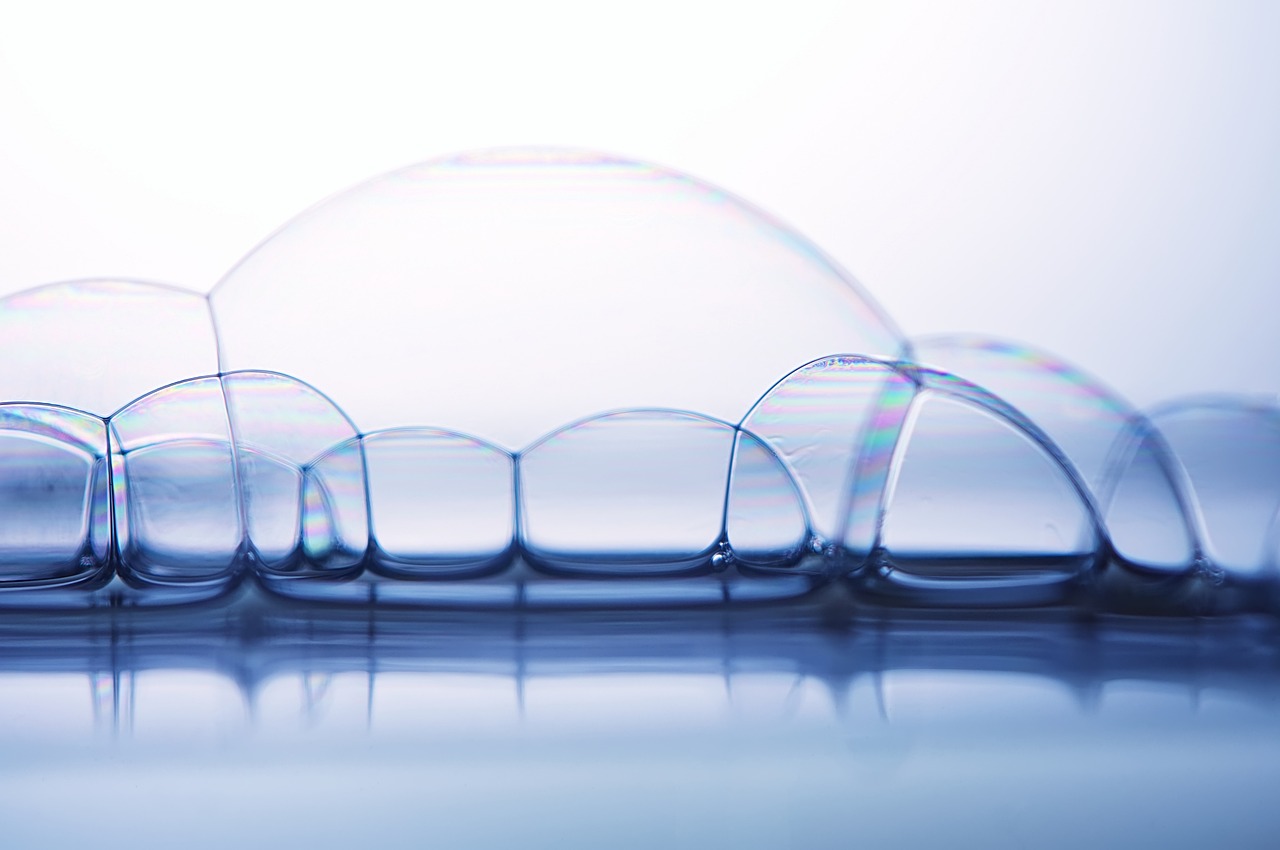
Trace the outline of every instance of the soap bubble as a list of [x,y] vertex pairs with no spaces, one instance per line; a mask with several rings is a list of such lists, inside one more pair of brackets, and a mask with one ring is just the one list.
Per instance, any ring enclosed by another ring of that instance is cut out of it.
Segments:
[[810,546],[819,553],[836,544],[865,555],[872,548],[879,525],[882,495],[892,453],[907,407],[916,389],[912,381],[891,364],[853,355],[826,357],[801,366],[777,382],[757,402],[742,420],[742,428],[767,443],[784,463],[798,485],[813,535]]
[[553,572],[590,575],[611,574],[654,575],[702,572],[710,568],[712,556],[722,537],[725,496],[735,436],[732,426],[692,414],[662,411],[634,411],[603,415],[564,428],[523,452],[519,460],[522,540],[529,557]]
[[1280,508],[1280,410],[1270,404],[1232,398],[1204,398],[1172,402],[1152,411],[1151,420],[1172,449],[1191,495],[1190,509],[1202,541],[1203,555],[1211,566],[1228,576],[1254,580],[1274,573],[1277,566],[1277,512]]
[[518,450],[567,423],[608,410],[650,408],[684,409],[735,423],[769,385],[798,365],[838,350],[897,357],[905,350],[901,336],[854,281],[802,237],[720,190],[662,168],[603,155],[542,150],[511,150],[459,156],[418,165],[371,180],[302,214],[248,254],[210,295],[220,336],[223,371],[269,368],[324,389],[364,431],[407,426],[447,428]]
[[[903,338],[853,280],[804,239],[726,193],[670,171],[609,156],[542,150],[518,150],[465,155],[412,167],[367,182],[302,214],[240,261],[211,294],[246,500],[249,543],[269,586],[291,595],[358,600],[496,599],[495,582],[469,582],[481,595],[446,588],[506,567],[517,548],[524,559],[504,582],[521,586],[527,604],[581,604],[584,600],[669,602],[786,595],[811,587],[812,569],[752,587],[738,577],[790,570],[808,551],[809,524],[791,473],[764,441],[734,426],[778,377],[828,351],[852,349],[895,358],[904,352]],[[276,372],[276,390],[258,395],[250,413],[239,378],[247,369]],[[301,415],[301,396],[282,397],[285,386],[323,391],[324,409]],[[303,452],[282,446],[315,428],[325,433]],[[628,580],[622,589],[600,586],[602,577]]]
[[75,410],[39,404],[0,404],[0,514],[0,588],[36,584],[48,586],[76,585],[106,580],[110,538],[106,424],[101,419]]
[[723,559],[730,552],[739,569],[749,573],[756,569],[789,567],[810,552],[808,545],[812,535],[803,502],[803,492],[785,463],[767,443],[748,431],[738,430],[727,498],[725,522],[725,540],[729,550],[719,553]]
[[368,474],[368,496],[371,514],[371,551],[374,568],[387,575],[406,578],[463,578],[488,573],[506,566],[512,557],[515,538],[515,495],[513,459],[509,453],[468,436],[439,430],[411,428],[377,432],[362,439]]
[[1194,601],[1203,586],[1228,585],[1236,611],[1280,567],[1280,419],[1273,407],[1234,400],[1180,403],[1144,415],[1081,371],[1035,349],[977,337],[928,338],[911,347],[855,282],[803,238],[729,195],[678,173],[613,157],[536,149],[460,155],[378,177],[305,212],[241,260],[208,298],[159,284],[104,279],[54,284],[0,299],[0,605],[126,606],[196,601],[234,589],[244,575],[289,598],[367,604],[506,607],[679,605],[792,598],[837,577],[863,598],[917,605],[1035,605],[1070,601],[1081,588]]
[[1117,442],[1104,488],[1098,495],[1116,558],[1123,566],[1156,576],[1189,572],[1195,565],[1198,549],[1191,505],[1192,499],[1176,466],[1177,461],[1162,434],[1143,417]]
[[1091,567],[1102,546],[1102,533],[1084,485],[1065,456],[1035,424],[1001,399],[956,376],[903,363],[889,363],[844,354],[807,363],[774,385],[741,423],[771,445],[797,481],[814,526],[810,547],[843,562],[834,569],[853,575],[860,590],[915,604],[1038,604],[1063,600],[1077,579]]
[[1194,559],[1195,544],[1185,505],[1186,497],[1166,443],[1144,415],[1101,382],[1060,359],[1029,346],[974,335],[929,337],[913,342],[913,357],[920,363],[940,367],[993,393],[1035,424],[1054,444],[1086,483],[1106,524],[1112,546],[1121,564],[1164,574],[1189,570]]
[[1083,485],[1039,430],[995,399],[948,376],[919,369],[920,386],[900,440],[892,483],[886,495],[880,548],[886,560],[865,573],[867,589],[915,603],[934,604],[1037,604],[1065,601],[1077,581],[1093,566],[1102,546],[1102,533]]
[[166,604],[204,599],[231,587],[238,571],[239,526],[226,413],[215,378],[181,388],[184,379],[217,373],[217,341],[206,297],[164,284],[115,279],[96,279],[47,284],[0,299],[0,410],[0,498],[6,502],[0,526],[0,589],[4,605],[44,607]]
[[146,395],[113,416],[110,423],[116,504],[115,523],[120,572],[135,583],[188,585],[224,582],[238,571],[243,536],[238,483],[221,382],[216,376],[181,382]]
[[162,284],[128,280],[100,279],[49,284],[13,294],[0,300],[0,401],[51,403],[106,417],[138,397],[171,383],[218,372],[217,342],[207,300],[203,295]]
[[368,544],[368,510],[364,463],[354,425],[321,391],[290,377],[270,372],[246,371],[225,375],[222,381],[237,449],[237,458],[249,543],[260,572],[267,579],[298,579],[310,576],[347,577],[361,569]]

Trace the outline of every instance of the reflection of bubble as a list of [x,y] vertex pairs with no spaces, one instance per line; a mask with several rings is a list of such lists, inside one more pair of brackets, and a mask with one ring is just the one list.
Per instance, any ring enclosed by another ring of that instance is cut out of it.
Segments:
[[156,284],[91,280],[42,287],[1,301],[0,414],[0,605],[102,607],[197,601],[234,590],[245,576],[284,597],[334,602],[483,607],[686,605],[793,598],[837,578],[856,596],[882,604],[997,606],[1063,603],[1091,590],[1104,606],[1201,611],[1263,608],[1277,569],[1280,446],[1275,409],[1234,401],[1177,403],[1146,417],[1077,369],[1026,347],[976,337],[932,338],[909,347],[866,297],[813,247],[728,195],[671,172],[612,158],[531,151],[466,156],[410,168],[367,183],[304,214],[246,257],[208,299]]

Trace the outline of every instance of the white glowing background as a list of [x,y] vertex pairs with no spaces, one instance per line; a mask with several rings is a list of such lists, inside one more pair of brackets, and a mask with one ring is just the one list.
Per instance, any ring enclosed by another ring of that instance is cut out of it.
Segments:
[[514,144],[559,144],[603,149],[671,165],[733,190],[796,226],[859,276],[910,335],[961,329],[1012,337],[1053,350],[1103,377],[1142,405],[1183,391],[1280,391],[1280,337],[1269,327],[1280,298],[1280,109],[1280,7],[1263,3],[806,3],[760,10],[737,4],[363,4],[359,6],[226,3],[200,12],[161,3],[54,3],[14,5],[0,13],[0,292],[78,276],[124,275],[171,281],[204,290],[259,239],[300,209],[371,174],[456,150]]

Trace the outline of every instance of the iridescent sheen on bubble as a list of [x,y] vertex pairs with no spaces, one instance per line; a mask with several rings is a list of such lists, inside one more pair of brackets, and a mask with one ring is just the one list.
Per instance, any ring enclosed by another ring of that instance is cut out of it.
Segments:
[[210,295],[219,328],[223,370],[272,369],[324,388],[363,431],[423,425],[470,433],[514,451],[579,418],[617,409],[671,408],[736,422],[770,383],[798,365],[838,350],[893,357],[903,354],[903,338],[856,282],[807,240],[723,191],[667,169],[600,154],[535,148],[467,154],[417,165],[370,180],[300,215],[243,259]]
[[1091,566],[1104,538],[1086,487],[1060,452],[1037,427],[1005,402],[955,375],[905,364],[893,365],[905,383],[893,382],[880,401],[867,438],[859,441],[861,458],[854,472],[847,529],[864,529],[859,535],[873,534],[870,544],[846,534],[845,558],[856,587],[862,592],[906,604],[1030,605],[1064,601]]
[[1086,483],[1101,513],[1106,517],[1111,545],[1122,563],[1162,572],[1186,570],[1194,559],[1195,544],[1184,505],[1186,497],[1163,439],[1140,412],[1096,379],[1057,358],[1029,346],[978,336],[929,337],[913,342],[913,355],[918,362],[940,367],[989,390],[1033,423],[1049,438]]
[[0,400],[57,404],[105,417],[137,398],[173,382],[218,372],[217,342],[207,299],[203,295],[161,284],[103,278],[50,284],[9,295],[0,301]]
[[84,413],[50,405],[26,404],[0,404],[0,561],[0,590],[102,583],[109,574],[110,530],[106,425],[101,419]]
[[250,371],[227,374],[223,379],[231,425],[235,438],[249,543],[261,574],[270,579],[299,579],[315,575],[345,576],[362,568],[368,542],[368,510],[364,463],[357,433],[347,416],[317,389],[277,373]]
[[460,155],[377,177],[302,214],[244,258],[207,297],[161,285],[112,280],[59,283],[0,299],[0,575],[0,605],[96,607],[193,602],[233,590],[250,571],[268,591],[304,600],[386,605],[513,608],[715,604],[795,598],[835,578],[865,602],[926,606],[1025,606],[1165,593],[1179,611],[1250,610],[1270,604],[1280,553],[1280,420],[1273,407],[1234,400],[1179,403],[1145,416],[1079,370],[1034,349],[976,337],[928,338],[912,348],[852,279],[810,243],[734,197],[683,175],[611,156],[536,149]]
[[178,383],[145,396],[112,417],[110,424],[113,457],[120,459],[113,480],[117,498],[116,532],[120,573],[132,582],[147,585],[194,585],[228,581],[238,571],[243,539],[239,491],[233,446],[220,379],[212,377]]
[[884,550],[886,562],[864,573],[869,590],[925,605],[972,599],[974,604],[1030,604],[1063,601],[1075,581],[1090,567],[1101,540],[1083,494],[1040,441],[998,410],[976,404],[970,399],[926,384],[914,399],[895,462],[893,478],[885,503],[883,526],[878,549]]
[[[785,464],[799,486],[813,536],[812,546],[820,551],[837,542],[868,552],[880,505],[880,495],[904,405],[914,390],[913,385],[890,364],[856,356],[825,357],[795,369],[775,384],[745,415],[740,427],[766,442]],[[851,513],[856,513],[850,531],[845,531]]]

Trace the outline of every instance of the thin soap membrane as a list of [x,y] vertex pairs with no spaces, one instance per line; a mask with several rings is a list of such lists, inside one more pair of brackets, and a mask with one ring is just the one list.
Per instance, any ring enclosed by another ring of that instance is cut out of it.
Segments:
[[306,211],[247,255],[207,296],[134,280],[81,281],[43,286],[0,301],[0,461],[0,605],[18,607],[129,607],[193,602],[229,594],[247,581],[280,596],[317,602],[456,607],[672,606],[789,599],[835,584],[868,605],[943,607],[1078,605],[1182,613],[1271,609],[1275,593],[1280,425],[1274,408],[1232,399],[1180,400],[1146,415],[1074,367],[1028,347],[973,336],[907,340],[861,287],[811,243],[729,194],[672,171],[606,156],[539,149],[460,155],[379,177]]

